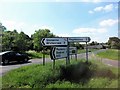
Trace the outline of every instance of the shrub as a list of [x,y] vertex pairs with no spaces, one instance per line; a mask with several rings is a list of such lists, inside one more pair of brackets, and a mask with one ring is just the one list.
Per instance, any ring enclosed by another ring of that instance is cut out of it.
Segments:
[[66,66],[61,66],[60,69],[60,80],[66,80],[72,82],[80,82],[80,81],[84,83],[86,81],[90,78],[92,74],[89,68],[89,65],[84,62],[81,62],[77,64],[74,64]]

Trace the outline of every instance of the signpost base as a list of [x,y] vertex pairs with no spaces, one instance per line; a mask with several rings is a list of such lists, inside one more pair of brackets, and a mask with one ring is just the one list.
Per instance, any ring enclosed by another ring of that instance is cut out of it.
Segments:
[[55,59],[53,59],[53,71],[55,68]]
[[43,47],[43,65],[45,65],[45,51]]

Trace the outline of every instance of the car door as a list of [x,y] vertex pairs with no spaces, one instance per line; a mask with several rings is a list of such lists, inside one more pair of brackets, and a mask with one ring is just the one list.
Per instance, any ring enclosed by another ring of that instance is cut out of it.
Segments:
[[15,52],[9,52],[8,57],[9,55],[9,60],[12,61],[16,61],[16,57]]
[[22,58],[21,54],[17,52],[16,55],[16,60],[18,61],[19,59],[19,62]]

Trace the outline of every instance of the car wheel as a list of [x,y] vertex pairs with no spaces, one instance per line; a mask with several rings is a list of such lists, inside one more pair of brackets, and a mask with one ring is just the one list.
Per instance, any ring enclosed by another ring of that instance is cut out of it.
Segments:
[[28,59],[26,58],[25,57],[24,62],[28,62]]
[[5,65],[9,63],[9,61],[10,60],[6,59],[3,61],[3,65]]

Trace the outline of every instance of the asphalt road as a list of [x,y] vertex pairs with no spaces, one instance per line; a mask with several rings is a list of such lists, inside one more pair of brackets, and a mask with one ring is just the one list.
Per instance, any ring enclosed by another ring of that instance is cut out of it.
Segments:
[[[28,65],[33,64],[42,64],[43,63],[43,59],[30,59],[28,63],[15,63],[17,62],[13,63],[8,64],[10,65],[0,66],[0,76],[2,76],[7,72],[13,69],[19,68],[19,67]],[[99,52],[106,51],[104,50],[99,50],[97,51],[93,52],[95,53],[91,52],[88,53],[90,59],[94,54],[95,54]],[[78,54],[77,57],[80,58],[86,58],[86,53],[81,53],[83,54]],[[47,62],[51,62],[53,61],[49,58],[46,58],[45,61]],[[70,56],[70,58],[71,58],[71,57]]]

